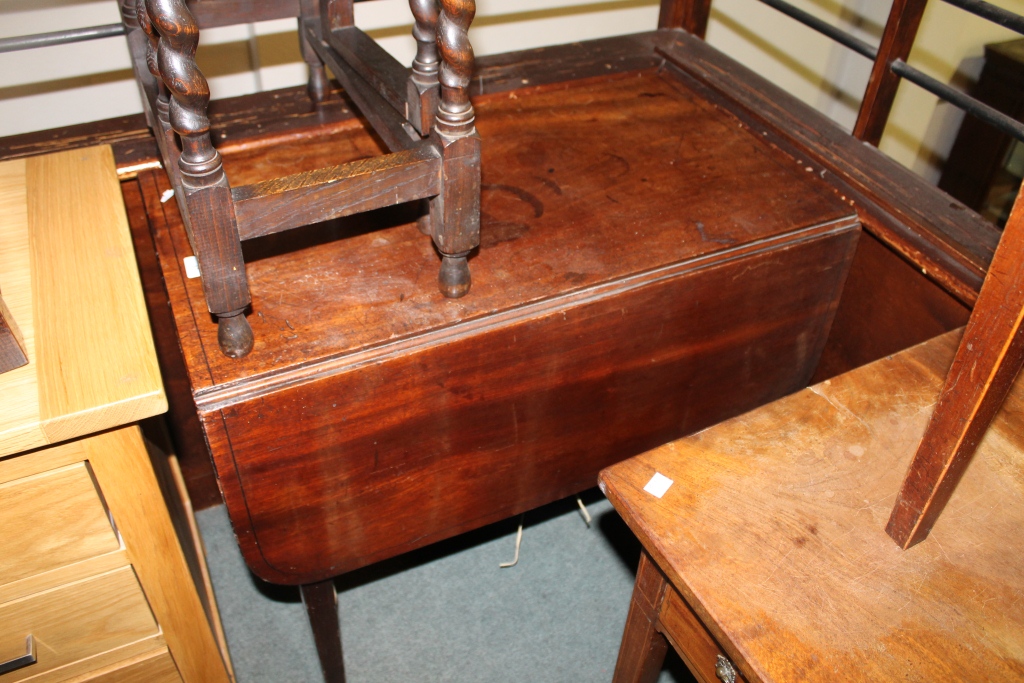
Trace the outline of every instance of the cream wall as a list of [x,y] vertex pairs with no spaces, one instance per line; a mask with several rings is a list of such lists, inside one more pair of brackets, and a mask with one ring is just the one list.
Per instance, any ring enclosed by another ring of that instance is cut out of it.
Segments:
[[[138,112],[140,107],[122,38],[0,55],[0,135],[8,135]],[[715,0],[708,35],[709,42],[833,118],[848,129],[852,127],[871,63],[755,0]],[[478,14],[470,36],[478,55],[647,30],[656,26],[658,0],[478,0]],[[303,83],[306,70],[298,55],[293,21],[288,20],[210,30],[203,33],[199,58],[216,98]],[[931,0],[910,63],[942,81],[966,86],[980,71],[983,44],[1014,38],[1014,34],[935,0]],[[935,181],[961,119],[959,111],[910,84],[902,84],[881,148],[900,162]],[[0,35],[9,36],[119,21],[115,0],[4,0],[0,5]],[[415,47],[409,33],[412,20],[405,0],[380,0],[356,4],[356,21],[404,63],[410,61]],[[886,0],[791,0],[795,4],[876,44],[888,12]],[[999,5],[1024,15],[1024,0],[994,0]]]

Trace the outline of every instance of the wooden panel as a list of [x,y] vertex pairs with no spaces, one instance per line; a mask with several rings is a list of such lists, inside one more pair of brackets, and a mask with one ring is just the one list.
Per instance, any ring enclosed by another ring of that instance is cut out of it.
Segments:
[[[519,90],[476,99],[477,123],[482,139],[481,249],[472,259],[473,294],[453,302],[444,300],[436,286],[437,256],[430,242],[411,222],[416,216],[396,210],[246,243],[247,271],[253,296],[254,352],[240,360],[225,359],[217,350],[216,327],[203,312],[201,284],[184,276],[181,259],[190,253],[176,208],[168,201],[153,221],[154,234],[197,402],[216,401],[219,387],[260,380],[335,357],[545,299],[772,236],[792,228],[840,218],[851,212],[821,179],[813,177],[737,126],[735,120],[676,83],[651,71]],[[266,171],[280,172],[286,163],[306,163],[306,146],[272,151],[268,166],[224,154],[229,176],[243,183],[258,182]],[[376,146],[361,129],[337,141],[335,164]],[[329,140],[311,139],[308,154],[330,154]],[[702,136],[686,135],[687,130],[702,130]]]
[[33,362],[35,358],[32,298],[32,278],[29,263],[29,240],[25,177],[25,160],[14,160],[0,164],[0,291],[4,291],[4,300],[14,319],[18,322],[30,364],[0,375],[0,389],[4,397],[4,408],[0,413],[0,455],[23,450],[47,443],[47,439],[40,429],[38,392]]
[[309,583],[403,552],[588,488],[601,467],[687,432],[699,429],[805,386],[815,366],[858,232],[849,224],[828,224],[647,274],[527,308],[496,320],[465,324],[413,343],[345,359],[344,365],[325,366],[296,387],[260,393],[203,414],[219,475],[248,563],[264,579],[285,583]]
[[[902,477],[924,431],[959,339],[955,332],[814,387],[606,470],[601,477],[610,499],[674,585],[749,680],[831,682],[840,671],[842,680],[969,681],[1019,680],[1024,674],[1024,613],[1011,607],[1024,600],[1024,539],[1021,535],[1024,456],[1024,378],[1020,378],[928,540],[905,552],[897,547],[884,531]],[[675,482],[660,500],[641,490],[656,470]]]
[[[703,683],[715,683],[719,680],[716,674],[716,664],[719,656],[724,656],[724,653],[685,602],[675,590],[669,588],[659,618],[659,627],[666,635],[677,652],[697,679]],[[743,682],[743,678],[737,675],[737,681]]]
[[[151,233],[146,201],[159,213],[161,207],[159,193],[151,192],[144,198],[138,181],[129,181],[121,184],[149,314],[152,331],[168,401],[168,422],[174,447],[169,450],[176,454],[182,467],[192,504],[198,509],[204,509],[222,502],[213,472],[208,451],[189,386],[187,374],[179,347],[172,314],[167,304],[168,298]],[[143,177],[152,183],[152,177],[147,175]]]
[[660,51],[678,68],[681,79],[709,100],[734,113],[751,130],[787,152],[793,164],[825,179],[858,211],[865,228],[964,303],[973,304],[999,236],[995,227],[920,177],[872,147],[854,139],[824,115],[722,55],[711,46],[681,31],[662,31]]
[[109,146],[30,158],[26,163],[27,197],[40,412],[43,430],[52,442],[127,423],[167,410],[119,187]]
[[156,414],[166,409],[122,202],[110,148],[94,148],[0,164],[0,287],[23,335],[30,364],[0,376],[0,389],[7,404],[0,419],[0,454],[17,452]]
[[181,683],[181,679],[170,653],[166,648],[162,648],[89,674],[84,677],[75,679],[72,683],[131,683]]
[[156,634],[158,629],[134,574],[129,566],[111,572],[12,602],[0,605],[0,662],[24,653],[25,636],[32,634],[37,642],[37,664],[4,675],[4,683],[23,680]]
[[120,543],[109,522],[104,507],[85,464],[80,463],[47,473],[0,484],[0,583],[8,583],[119,549]]
[[812,381],[817,383],[915,345],[965,324],[971,311],[932,281],[924,277],[915,268],[869,233],[865,232],[861,237],[821,361]]
[[191,683],[226,683],[229,679],[208,619],[199,597],[138,428],[128,427],[95,436],[85,441],[86,452],[153,612],[159,622],[183,679]]

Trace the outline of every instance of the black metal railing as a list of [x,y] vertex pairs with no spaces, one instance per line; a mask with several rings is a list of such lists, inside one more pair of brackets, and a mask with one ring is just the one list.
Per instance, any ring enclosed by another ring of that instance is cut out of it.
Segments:
[[[911,82],[1020,141],[1024,143],[1024,124],[980,101],[924,73],[897,58],[890,66],[893,73]],[[769,6],[873,61],[878,58],[878,49],[865,41],[783,0],[758,0]],[[1024,35],[1024,17],[981,0],[941,0],[987,20],[1015,31]]]

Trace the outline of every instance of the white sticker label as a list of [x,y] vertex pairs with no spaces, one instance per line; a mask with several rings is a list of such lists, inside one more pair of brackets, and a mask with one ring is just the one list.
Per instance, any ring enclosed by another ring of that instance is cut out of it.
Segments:
[[644,490],[658,498],[662,498],[674,481],[661,474],[656,472],[644,488]]
[[165,203],[173,197],[175,193],[173,189],[168,189],[163,192],[160,199],[161,203]]
[[188,256],[183,259],[183,263],[185,268],[185,272],[188,279],[194,279],[200,277],[201,273],[196,256]]

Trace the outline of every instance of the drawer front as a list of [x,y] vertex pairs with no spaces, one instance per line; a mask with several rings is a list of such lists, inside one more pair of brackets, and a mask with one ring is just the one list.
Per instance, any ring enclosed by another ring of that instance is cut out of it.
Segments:
[[[659,629],[664,633],[696,679],[702,683],[717,683],[721,681],[729,683],[746,683],[744,679],[697,617],[675,590],[669,588],[659,616]],[[716,671],[716,667],[720,666],[720,659],[724,659],[722,666],[733,671],[733,679],[724,672]]]
[[135,658],[127,662],[104,669],[81,679],[81,683],[181,683],[181,677],[167,648],[163,648],[155,652]]
[[602,467],[768,402],[805,386],[816,365],[857,235],[847,230],[774,246],[724,262],[687,264],[644,283],[620,283],[589,298],[561,303],[515,320],[451,336],[448,343],[427,344],[231,406],[202,416],[232,521],[248,566],[268,582],[299,583],[318,581],[538,506],[593,486]]
[[84,462],[0,484],[0,586],[34,575],[117,550],[121,544],[110,523],[99,493]]
[[124,567],[104,574],[0,605],[0,663],[24,654],[26,636],[31,635],[35,641],[36,663],[0,676],[0,682],[9,683],[22,680],[125,645],[156,634],[158,627],[131,567]]

